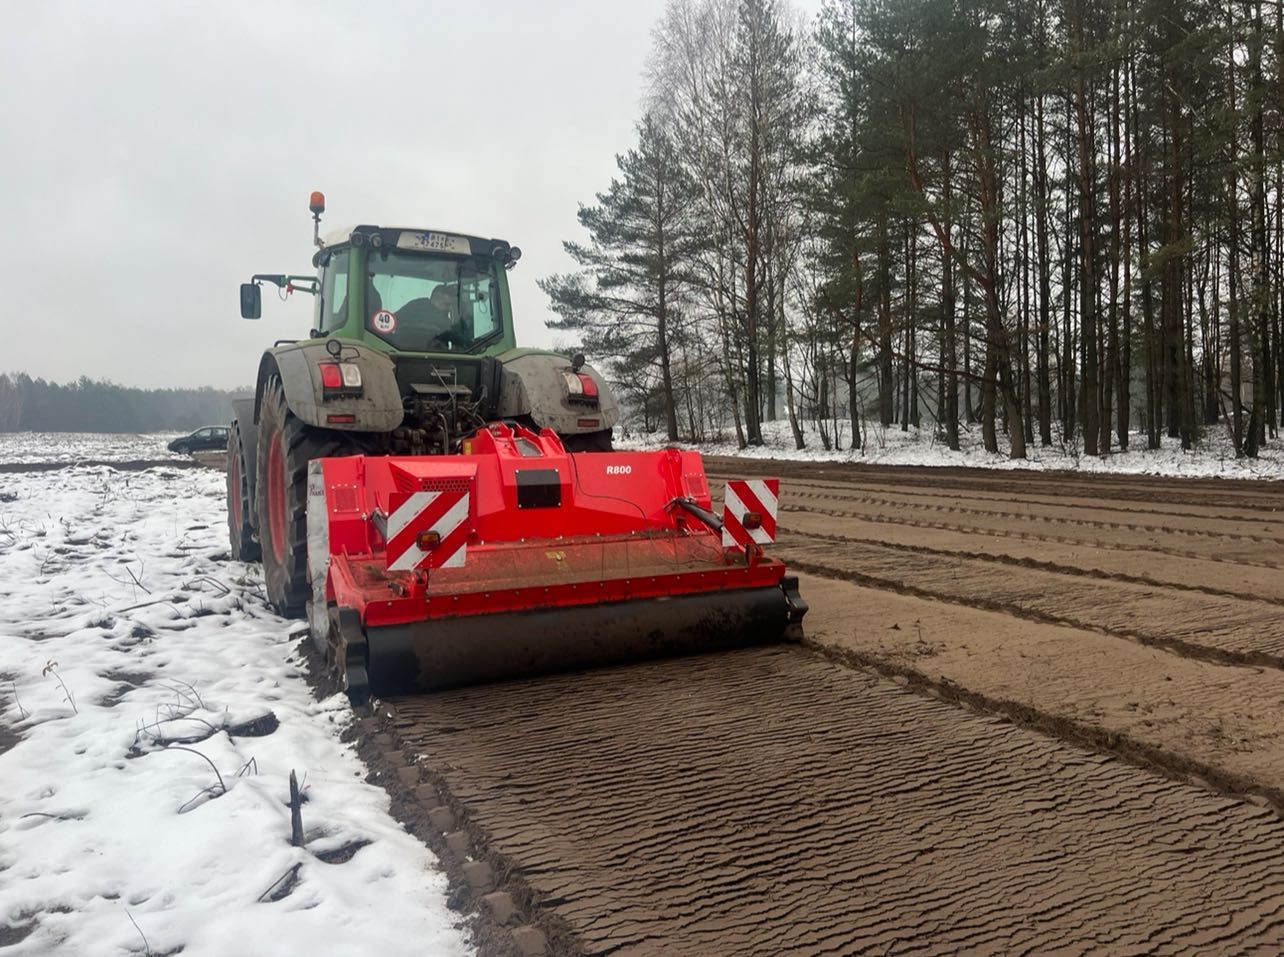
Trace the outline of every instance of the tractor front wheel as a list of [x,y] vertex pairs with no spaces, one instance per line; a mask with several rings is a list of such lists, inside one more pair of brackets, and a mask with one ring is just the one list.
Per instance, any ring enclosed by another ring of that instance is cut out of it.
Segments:
[[289,410],[280,378],[274,376],[268,380],[262,396],[258,432],[255,510],[268,602],[282,615],[301,617],[311,593],[307,564],[306,518],[308,464],[312,459],[355,454],[355,445],[347,436],[307,426]]

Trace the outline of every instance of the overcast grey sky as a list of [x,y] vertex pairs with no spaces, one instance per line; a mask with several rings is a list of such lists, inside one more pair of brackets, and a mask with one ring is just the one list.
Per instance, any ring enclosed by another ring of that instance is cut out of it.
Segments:
[[240,320],[236,287],[254,272],[311,272],[309,191],[321,188],[329,201],[323,228],[358,222],[441,226],[505,238],[521,246],[525,256],[511,275],[519,342],[552,345],[547,305],[535,279],[570,267],[560,242],[579,236],[575,210],[610,182],[615,154],[630,147],[652,29],[664,0],[523,2],[279,2],[127,0],[37,0],[6,4],[0,43],[0,257],[7,349],[0,368],[60,380],[88,375],[140,386],[251,385],[260,353],[273,339],[299,337],[310,324],[310,296],[279,304],[266,288],[263,321]]

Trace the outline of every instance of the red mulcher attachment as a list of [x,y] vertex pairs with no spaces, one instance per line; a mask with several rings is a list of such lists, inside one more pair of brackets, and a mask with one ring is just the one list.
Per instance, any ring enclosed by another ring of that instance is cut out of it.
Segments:
[[645,658],[775,641],[798,632],[806,607],[781,561],[763,556],[761,545],[775,540],[777,480],[729,483],[722,522],[713,513],[700,453],[677,451],[567,454],[555,433],[494,424],[464,442],[464,455],[424,457],[351,457],[314,460],[310,465],[308,511],[309,572],[314,586],[310,612],[314,639],[344,676],[350,697],[429,690]]

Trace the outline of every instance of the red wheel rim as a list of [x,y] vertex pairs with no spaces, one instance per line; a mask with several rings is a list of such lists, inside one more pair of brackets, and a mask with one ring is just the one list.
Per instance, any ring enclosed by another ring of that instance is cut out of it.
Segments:
[[230,501],[230,507],[234,526],[238,533],[242,528],[241,471],[239,448],[231,454],[229,485]]
[[270,444],[267,467],[268,479],[268,497],[269,525],[271,534],[273,554],[278,563],[283,562],[285,555],[284,543],[286,523],[285,489],[283,456],[281,450],[281,436],[277,433]]

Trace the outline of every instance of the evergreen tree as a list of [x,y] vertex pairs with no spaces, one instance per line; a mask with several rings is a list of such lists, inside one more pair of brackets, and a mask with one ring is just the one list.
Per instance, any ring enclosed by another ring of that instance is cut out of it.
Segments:
[[593,207],[581,207],[577,218],[591,237],[587,245],[568,241],[563,246],[580,268],[575,274],[550,276],[539,282],[561,319],[551,327],[573,332],[587,354],[603,356],[613,364],[615,379],[637,404],[648,408],[657,389],[661,416],[669,440],[679,438],[678,405],[674,385],[675,353],[683,347],[682,318],[691,251],[695,239],[692,210],[694,190],[668,136],[651,115],[638,125],[638,146],[616,159],[622,178],[614,180]]

